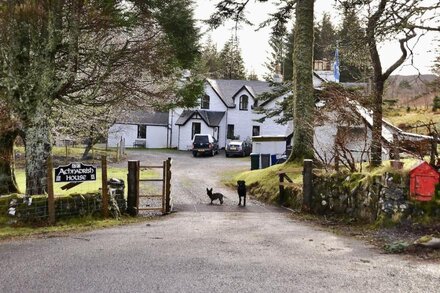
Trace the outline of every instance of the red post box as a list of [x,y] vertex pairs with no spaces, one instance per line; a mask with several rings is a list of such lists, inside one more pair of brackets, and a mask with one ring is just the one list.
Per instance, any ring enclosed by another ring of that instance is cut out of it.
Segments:
[[420,201],[431,201],[435,194],[435,187],[439,182],[440,176],[436,169],[429,165],[427,162],[424,161],[419,164],[411,169],[409,173],[410,179],[410,197],[415,200]]

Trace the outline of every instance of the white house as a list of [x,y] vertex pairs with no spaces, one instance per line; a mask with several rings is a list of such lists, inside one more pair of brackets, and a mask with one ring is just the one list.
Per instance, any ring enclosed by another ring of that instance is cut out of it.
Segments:
[[[118,121],[110,128],[108,142],[108,146],[115,146],[123,137],[127,146],[142,146],[148,148],[176,148],[180,150],[189,150],[192,146],[192,139],[195,134],[202,133],[210,134],[219,141],[219,148],[224,148],[229,140],[235,139],[250,140],[254,136],[280,136],[289,137],[292,133],[293,128],[292,124],[284,125],[277,124],[272,118],[265,119],[264,123],[256,122],[262,116],[254,111],[257,96],[265,92],[273,91],[268,82],[260,81],[236,80],[222,80],[206,79],[204,94],[201,98],[198,106],[191,109],[175,109],[167,113],[155,113],[133,112]],[[364,108],[358,105],[355,109],[368,127],[366,136],[362,135],[360,129],[365,126],[353,127],[350,131],[352,138],[347,148],[353,151],[357,161],[369,159],[365,155],[364,149],[370,146],[372,121],[371,114]],[[318,156],[330,158],[334,154],[335,138],[338,133],[338,126],[336,122],[330,122],[326,124],[315,127],[314,147]],[[398,133],[402,136],[402,131],[384,121],[382,135],[385,142],[389,144],[393,141],[393,134]],[[323,82],[334,81],[333,75],[327,72],[314,72],[314,88],[319,88]],[[282,96],[259,106],[269,109],[274,108],[276,103],[285,98]],[[388,158],[389,151],[384,147],[384,158]]]
[[[108,145],[115,146],[123,137],[127,147],[134,146],[142,146],[148,148],[176,148],[180,150],[187,150],[191,148],[194,134],[201,133],[209,133],[218,140],[220,148],[224,148],[229,140],[235,139],[250,140],[254,136],[289,136],[292,131],[292,127],[288,125],[282,125],[275,123],[274,119],[268,118],[262,123],[255,121],[263,116],[254,111],[257,96],[263,93],[273,91],[268,82],[243,80],[222,80],[206,79],[205,86],[205,92],[201,99],[198,107],[191,109],[175,109],[167,113],[130,112],[115,123],[109,130]],[[313,84],[316,89],[324,82],[330,81],[315,73],[313,77]],[[279,97],[260,106],[268,109],[274,108],[276,103],[285,97]],[[326,78],[332,75],[326,74]]]

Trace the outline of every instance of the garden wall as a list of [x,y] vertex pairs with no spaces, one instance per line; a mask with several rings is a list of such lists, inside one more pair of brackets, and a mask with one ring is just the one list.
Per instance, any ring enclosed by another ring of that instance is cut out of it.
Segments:
[[343,174],[339,173],[331,174],[315,174],[313,180],[313,196],[312,211],[322,215],[340,215],[367,222],[384,221],[400,222],[407,220],[417,221],[440,217],[440,200],[438,193],[435,199],[430,202],[416,202],[409,199],[409,182],[406,174],[394,173],[385,173],[384,175],[374,176],[356,173],[350,174]]
[[[7,217],[13,220],[24,222],[48,221],[48,201],[47,196],[34,196],[28,197],[16,195],[0,196],[0,213],[1,217]],[[98,193],[73,194],[69,196],[55,197],[55,217],[58,219],[89,215],[100,215],[102,211],[102,198],[101,193],[97,192]],[[123,193],[116,193],[110,197],[110,204],[109,202],[110,213],[113,217],[117,217],[126,211],[126,202]]]

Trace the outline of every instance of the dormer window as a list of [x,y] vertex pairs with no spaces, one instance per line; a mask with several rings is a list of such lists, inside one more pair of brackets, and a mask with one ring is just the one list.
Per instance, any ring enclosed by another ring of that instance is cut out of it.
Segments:
[[247,111],[248,109],[248,103],[249,99],[247,95],[242,95],[241,97],[240,95],[239,109],[242,110]]
[[204,95],[201,99],[201,106],[200,104],[201,109],[209,109],[210,105],[209,107],[210,101],[210,96],[208,95]]

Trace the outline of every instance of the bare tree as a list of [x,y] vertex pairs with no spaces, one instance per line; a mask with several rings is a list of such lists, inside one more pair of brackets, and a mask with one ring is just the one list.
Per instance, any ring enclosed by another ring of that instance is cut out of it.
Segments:
[[[173,87],[174,76],[178,75],[176,67],[189,65],[196,54],[197,31],[194,27],[189,0],[144,1],[64,0],[38,0],[0,1],[0,25],[2,29],[0,33],[0,89],[4,89],[6,102],[22,123],[22,132],[26,149],[26,187],[28,194],[41,194],[45,192],[47,172],[46,162],[52,147],[53,110],[59,102],[70,105],[81,105],[87,107],[114,104],[124,100],[128,103],[139,104],[147,99],[149,104],[161,104],[161,98],[167,95]],[[174,26],[177,21],[180,25]]]
[[[361,17],[366,28],[366,36],[364,41],[368,47],[373,69],[372,84],[372,95],[371,100],[373,111],[373,137],[371,149],[373,166],[379,166],[382,161],[381,155],[382,151],[381,133],[382,131],[382,103],[385,83],[389,76],[407,60],[412,54],[413,49],[409,44],[410,41],[430,30],[440,30],[438,26],[436,27],[434,21],[440,18],[439,10],[440,4],[427,0],[370,0],[366,1],[352,0],[337,0],[344,9],[356,9]],[[389,39],[397,39],[399,43],[400,49],[399,55],[391,66],[385,69],[383,68],[378,48],[378,44],[382,41]]]

